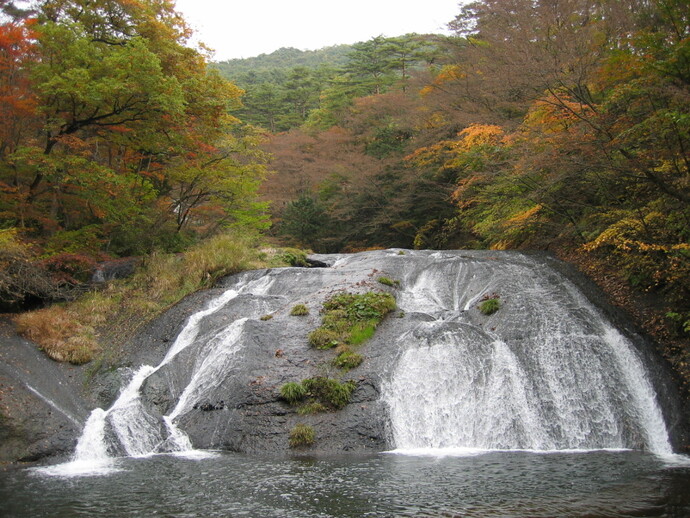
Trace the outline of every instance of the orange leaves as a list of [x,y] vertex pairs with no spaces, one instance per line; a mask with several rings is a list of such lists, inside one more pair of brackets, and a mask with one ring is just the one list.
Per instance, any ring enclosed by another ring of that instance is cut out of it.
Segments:
[[436,88],[441,87],[445,84],[450,82],[457,81],[466,77],[466,75],[458,64],[451,64],[449,65],[445,65],[436,76],[432,84],[428,85],[421,89],[420,93],[424,96],[433,92]]
[[567,130],[574,124],[584,120],[590,120],[596,115],[592,107],[573,100],[567,93],[561,92],[553,92],[534,102],[523,125],[528,128],[533,128],[545,134],[552,133],[558,133]]

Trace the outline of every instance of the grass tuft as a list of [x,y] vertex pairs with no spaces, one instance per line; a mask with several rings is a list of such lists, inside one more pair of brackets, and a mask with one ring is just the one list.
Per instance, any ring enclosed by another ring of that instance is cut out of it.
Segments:
[[307,388],[303,384],[294,382],[288,382],[280,387],[280,395],[282,399],[293,405],[298,403],[302,401],[307,395]]
[[341,382],[335,379],[323,377],[314,377],[302,381],[302,385],[307,391],[309,396],[315,399],[325,406],[336,410],[344,407],[350,402],[350,398],[352,393],[356,387],[356,383],[353,381]]
[[307,306],[303,304],[296,304],[291,310],[290,315],[293,316],[304,316],[309,315],[309,310]]
[[400,287],[400,282],[399,280],[395,280],[385,276],[380,276],[382,277],[378,277],[377,281],[381,284],[391,287],[397,288]]
[[311,415],[319,413],[325,412],[329,409],[325,405],[317,401],[311,401],[299,407],[297,411],[299,415]]
[[340,352],[333,361],[333,365],[345,371],[348,371],[360,365],[363,361],[363,356],[355,352],[349,350],[345,350]]
[[333,348],[338,346],[339,342],[339,334],[332,330],[323,327],[319,327],[310,333],[308,337],[309,344],[315,348],[324,350]]
[[289,444],[290,448],[296,448],[313,445],[315,441],[315,432],[312,426],[302,424],[298,424],[290,431],[289,440]]

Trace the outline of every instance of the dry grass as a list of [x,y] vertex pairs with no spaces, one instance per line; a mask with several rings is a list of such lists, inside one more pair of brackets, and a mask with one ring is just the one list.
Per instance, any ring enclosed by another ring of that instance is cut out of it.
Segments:
[[184,254],[153,254],[147,258],[137,272],[129,279],[111,282],[103,290],[88,293],[71,303],[57,305],[20,315],[16,319],[18,330],[21,334],[34,341],[53,359],[78,364],[86,363],[100,354],[115,355],[114,344],[122,343],[142,325],[159,315],[184,297],[200,289],[210,287],[220,277],[248,269],[266,267],[270,259],[261,251],[257,237],[253,236],[227,234],[214,237],[192,248]]

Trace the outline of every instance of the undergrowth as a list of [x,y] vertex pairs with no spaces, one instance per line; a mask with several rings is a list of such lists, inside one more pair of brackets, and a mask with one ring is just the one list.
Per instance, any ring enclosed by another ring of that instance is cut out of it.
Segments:
[[219,235],[190,248],[185,254],[169,254],[155,253],[147,257],[132,277],[108,283],[103,289],[90,292],[73,301],[22,314],[16,317],[18,332],[37,343],[51,358],[76,364],[87,363],[99,354],[111,357],[117,354],[112,344],[122,343],[132,336],[140,326],[156,317],[186,296],[198,290],[210,287],[220,277],[248,269],[266,267],[271,260],[261,249],[257,235],[237,233]]

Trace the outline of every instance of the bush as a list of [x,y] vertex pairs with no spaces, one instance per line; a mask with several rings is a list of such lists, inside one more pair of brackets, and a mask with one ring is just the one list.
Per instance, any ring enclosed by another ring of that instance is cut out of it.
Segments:
[[286,401],[291,404],[297,404],[305,398],[307,394],[307,389],[303,384],[294,382],[288,382],[281,387],[280,392],[281,397]]
[[295,448],[312,445],[315,441],[315,432],[312,426],[302,424],[298,424],[290,431],[289,442],[290,448]]
[[70,295],[70,286],[65,286],[60,282],[56,281],[43,262],[38,261],[33,249],[21,240],[16,229],[0,230],[0,310],[7,309],[18,310],[29,300],[34,298],[44,301],[48,300],[65,299]]
[[280,259],[287,264],[294,267],[308,267],[309,265],[306,259],[307,257],[307,252],[305,251],[294,248],[285,248],[279,255]]
[[479,310],[486,315],[490,315],[494,313],[500,309],[500,302],[498,298],[490,298],[481,302],[479,306]]
[[291,316],[305,316],[309,314],[309,310],[307,306],[303,304],[296,304],[292,309],[290,313]]

